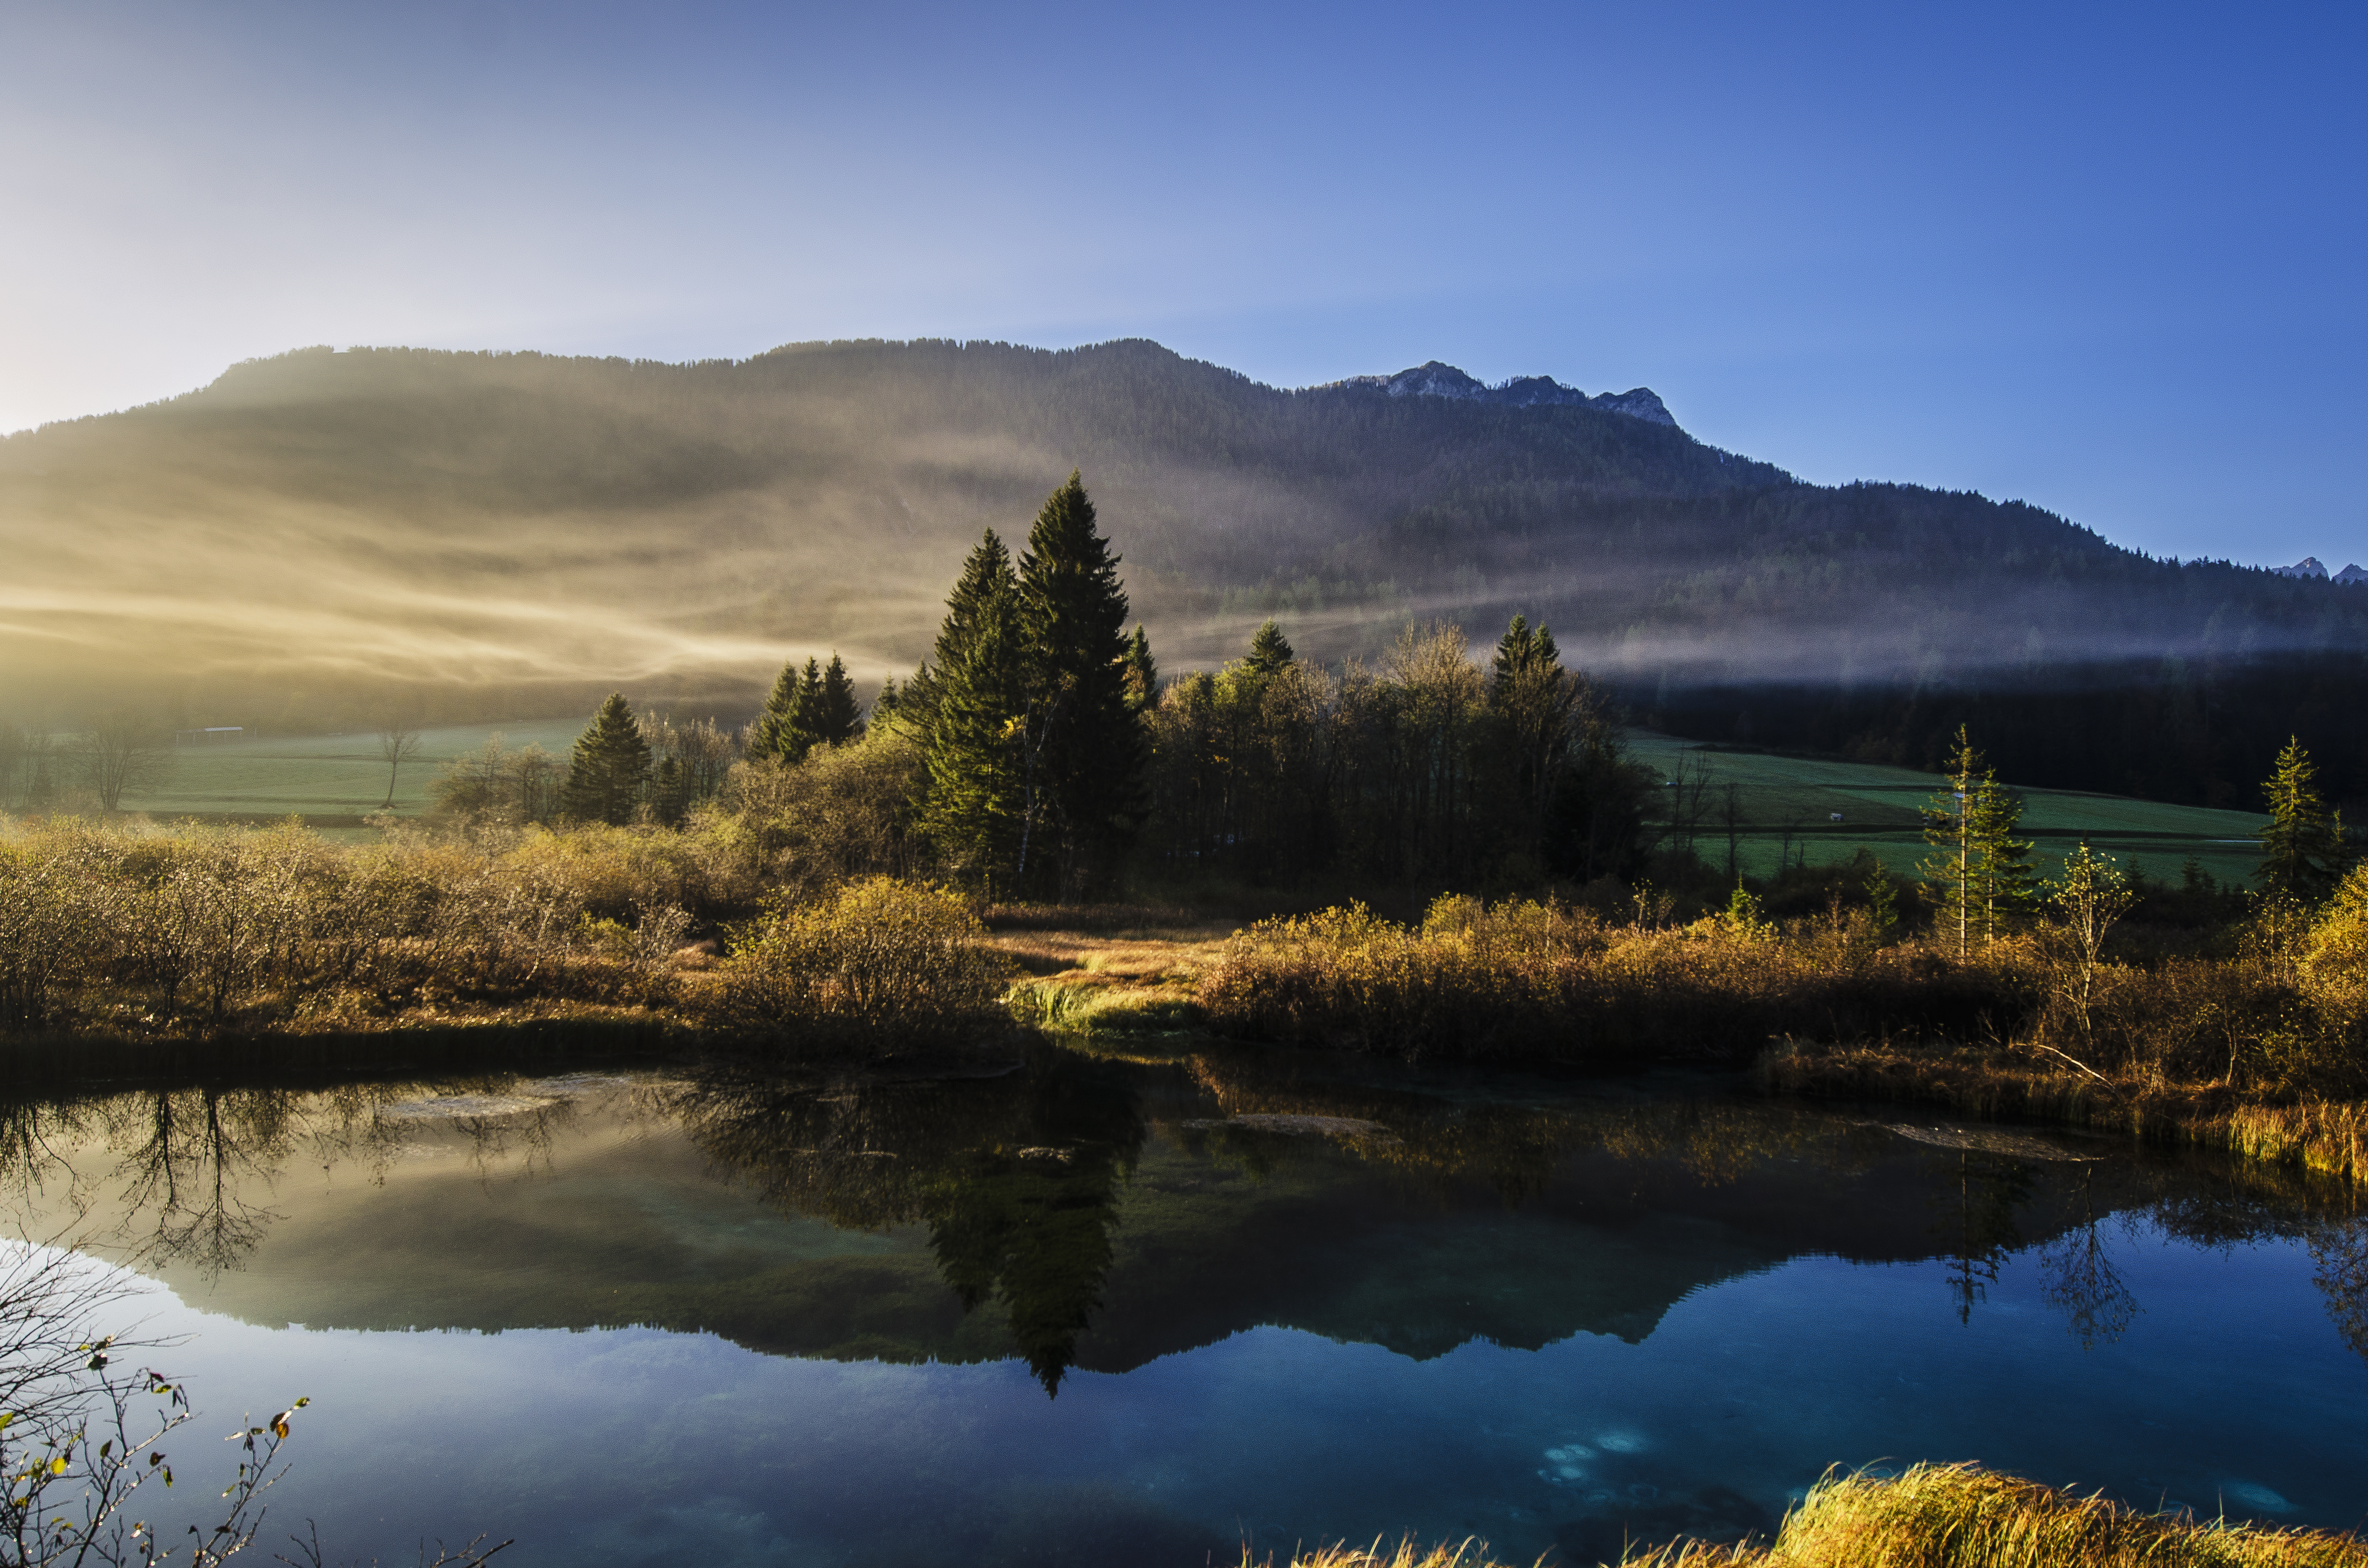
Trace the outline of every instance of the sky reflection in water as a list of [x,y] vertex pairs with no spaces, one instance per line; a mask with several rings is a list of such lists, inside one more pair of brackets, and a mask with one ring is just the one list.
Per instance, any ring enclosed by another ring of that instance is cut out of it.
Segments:
[[149,1301],[150,1331],[192,1336],[157,1358],[219,1413],[313,1396],[275,1518],[315,1517],[338,1555],[405,1553],[421,1536],[517,1535],[508,1562],[1191,1562],[1335,1537],[1485,1535],[1509,1557],[1614,1553],[1621,1536],[1763,1529],[1828,1463],[1965,1458],[2150,1504],[2348,1528],[2368,1512],[2362,1244],[2346,1191],[2271,1171],[2054,1135],[1953,1130],[1765,1104],[1520,1084],[1321,1075],[1212,1054],[1171,1066],[1050,1055],[1001,1080],[864,1088],[678,1077],[352,1086],[325,1094],[176,1091],[15,1108],[16,1202],[37,1234],[74,1227],[176,1292]]

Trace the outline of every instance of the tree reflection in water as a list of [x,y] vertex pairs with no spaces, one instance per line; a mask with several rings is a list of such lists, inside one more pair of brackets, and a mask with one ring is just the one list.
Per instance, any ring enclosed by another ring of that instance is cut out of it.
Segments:
[[2084,1350],[2118,1341],[2142,1309],[2108,1254],[2094,1207],[2094,1166],[2083,1171],[2080,1188],[2083,1221],[2042,1246],[2038,1254],[2043,1300],[2064,1313]]
[[1120,1073],[1067,1053],[1048,1051],[1020,1073],[984,1081],[818,1085],[731,1070],[711,1071],[655,1091],[703,1152],[773,1205],[847,1228],[926,1223],[939,1272],[968,1313],[992,1301],[1003,1308],[1015,1346],[1049,1395],[1054,1395],[1102,1299],[1122,1184],[1134,1169],[1147,1131],[1135,1092]]
[[[916,1083],[825,1082],[723,1069],[651,1079],[580,1114],[572,1094],[595,1080],[528,1080],[510,1075],[300,1090],[207,1085],[0,1102],[0,1190],[24,1228],[95,1227],[85,1243],[148,1270],[185,1263],[211,1274],[241,1268],[278,1218],[273,1187],[290,1168],[360,1169],[377,1181],[427,1137],[466,1154],[481,1181],[547,1176],[569,1164],[573,1127],[612,1129],[620,1118],[676,1122],[720,1172],[781,1210],[855,1231],[925,1225],[934,1268],[965,1314],[990,1313],[1049,1393],[1055,1393],[1107,1301],[1129,1301],[1127,1279],[1111,1284],[1119,1210],[1146,1144],[1147,1104],[1176,1131],[1178,1157],[1241,1168],[1363,1165],[1397,1184],[1370,1189],[1375,1223],[1393,1223],[1392,1203],[1441,1210],[1463,1183],[1482,1182],[1508,1210],[1540,1205],[1578,1215],[1610,1182],[1648,1213],[1694,1211],[1684,1190],[1744,1189],[1745,1204],[1703,1210],[1748,1221],[1772,1246],[1828,1250],[1851,1221],[1816,1209],[1759,1209],[1755,1172],[1828,1172],[1836,1195],[1873,1192],[1907,1172],[1938,1206],[1920,1242],[1874,1243],[1871,1258],[1932,1257],[1944,1263],[1955,1312],[1968,1321],[2009,1258],[2033,1241],[2040,1294],[2088,1348],[2128,1333],[2140,1311],[2110,1226],[2214,1248],[2280,1236],[2308,1246],[2332,1323],[2352,1349],[2368,1358],[2368,1228],[2352,1188],[2299,1171],[2201,1155],[2179,1160],[2044,1153],[2023,1134],[1922,1130],[1920,1152],[1887,1125],[1748,1098],[1493,1099],[1471,1089],[1433,1096],[1412,1081],[1349,1084],[1247,1059],[1213,1057],[1160,1072],[1048,1049],[1008,1076]],[[1220,1206],[1195,1209],[1180,1241],[1201,1262],[1167,1255],[1164,1290],[1210,1279],[1212,1301],[1176,1318],[1193,1335],[1224,1330],[1221,1294],[1242,1263]],[[1291,1119],[1324,1119],[1335,1132],[1294,1138],[1260,1130]],[[1157,1345],[1136,1302],[1126,1346]],[[1554,1320],[1538,1326],[1548,1338],[1587,1324]],[[1147,1236],[1177,1216],[1152,1207]],[[1242,1312],[1278,1311],[1253,1291]],[[926,1333],[905,1348],[938,1355]],[[1454,1335],[1486,1330],[1457,1318]]]
[[[75,1241],[143,1269],[185,1263],[210,1276],[241,1268],[279,1215],[268,1200],[290,1161],[300,1153],[327,1169],[344,1159],[361,1164],[379,1178],[418,1123],[394,1112],[407,1101],[485,1092],[486,1080],[351,1085],[323,1092],[210,1085],[141,1090],[102,1096],[0,1101],[0,1183],[14,1189],[20,1215],[62,1207],[72,1227],[106,1206],[112,1211],[104,1229]],[[513,1115],[438,1118],[465,1135],[472,1162],[488,1178],[496,1164],[522,1156],[526,1172],[549,1167],[552,1139],[575,1115],[570,1100],[551,1097]],[[103,1180],[75,1165],[74,1153],[94,1144],[114,1157]]]

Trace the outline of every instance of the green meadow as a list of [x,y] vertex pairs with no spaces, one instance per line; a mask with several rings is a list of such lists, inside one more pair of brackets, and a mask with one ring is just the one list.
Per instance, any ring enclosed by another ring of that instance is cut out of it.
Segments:
[[[1708,771],[1695,846],[1704,860],[1723,868],[1726,852],[1725,790],[1735,787],[1737,820],[1736,859],[1744,873],[1764,878],[1776,871],[1789,837],[1792,855],[1812,866],[1850,859],[1861,847],[1872,851],[1895,871],[1908,872],[1926,853],[1918,812],[1942,790],[1941,776],[1896,767],[1703,745],[1651,732],[1633,731],[1626,737],[1631,756],[1667,780],[1676,778],[1680,759]],[[2191,857],[2224,883],[2248,881],[2258,860],[2257,835],[2269,820],[2260,813],[2159,803],[2105,794],[2025,788],[2022,835],[2034,842],[2034,856],[2051,874],[2065,853],[2081,840],[2154,878],[2175,882]]]
[[[381,809],[388,798],[389,770],[373,731],[343,733],[176,744],[162,779],[147,790],[125,794],[122,808],[161,818],[203,817],[274,818],[298,814],[317,828],[344,835],[368,832],[361,819]],[[445,762],[479,747],[495,733],[513,748],[538,743],[564,763],[585,720],[539,719],[489,725],[453,726],[422,730],[420,749],[395,772],[393,810],[400,816],[418,816],[428,807],[428,786]]]

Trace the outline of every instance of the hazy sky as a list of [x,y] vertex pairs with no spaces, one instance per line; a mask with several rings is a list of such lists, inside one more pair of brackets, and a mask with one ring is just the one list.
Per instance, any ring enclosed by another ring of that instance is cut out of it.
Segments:
[[315,343],[527,348],[674,358],[745,356],[785,341],[841,336],[996,337],[1051,347],[1139,335],[1286,386],[1444,358],[1486,379],[1544,372],[1593,392],[1650,384],[1694,434],[1824,481],[1890,477],[2030,499],[2156,554],[2368,561],[2368,506],[2361,496],[2368,7],[1978,6],[1178,6],[390,5],[0,4],[0,430],[120,407],[201,385],[232,361]]

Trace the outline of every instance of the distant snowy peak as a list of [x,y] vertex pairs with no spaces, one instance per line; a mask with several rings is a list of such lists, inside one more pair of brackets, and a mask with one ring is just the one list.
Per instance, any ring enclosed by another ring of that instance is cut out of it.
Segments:
[[1543,405],[1577,405],[1611,412],[1673,427],[1678,425],[1657,395],[1648,388],[1639,387],[1624,392],[1590,395],[1545,377],[1520,377],[1492,388],[1456,368],[1435,360],[1386,377],[1377,375],[1351,378],[1338,384],[1377,386],[1393,397],[1428,395],[1521,407]]
[[[2276,574],[2295,579],[2327,580],[2329,574],[2325,565],[2315,557],[2306,557],[2294,565],[2271,568]],[[2347,572],[2357,571],[2358,567],[2348,567]]]
[[2353,585],[2368,583],[2368,570],[2356,563],[2349,564],[2333,577],[2333,581],[2340,584]]

